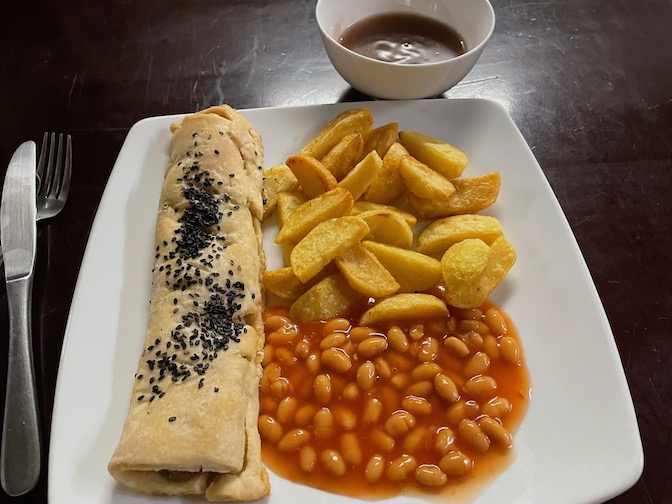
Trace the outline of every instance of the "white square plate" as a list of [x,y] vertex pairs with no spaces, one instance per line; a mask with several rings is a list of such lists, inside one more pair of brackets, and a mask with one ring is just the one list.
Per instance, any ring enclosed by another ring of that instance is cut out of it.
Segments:
[[[535,158],[504,108],[484,100],[428,100],[424,101],[352,103],[291,108],[274,108],[243,111],[264,138],[266,166],[281,162],[299,150],[336,113],[348,107],[370,106],[376,125],[397,121],[401,129],[415,129],[446,140],[465,151],[470,160],[465,177],[499,170],[503,178],[499,201],[485,212],[500,219],[508,239],[518,249],[518,262],[492,297],[514,320],[522,341],[530,373],[532,393],[529,409],[515,439],[517,455],[514,463],[475,499],[479,503],[597,503],[625,491],[639,478],[643,465],[643,453],[631,398],[608,321],[583,258],[564,215]],[[52,504],[92,504],[203,501],[191,498],[151,498],[134,494],[116,485],[105,468],[120,436],[127,410],[134,372],[144,336],[149,302],[155,219],[170,138],[169,125],[183,116],[147,118],[133,126],[122,148],[98,209],[75,291],[59,371],[52,428],[49,467],[49,499]],[[267,502],[343,502],[352,500],[291,483],[271,474],[272,495]],[[268,238],[265,244],[271,269],[281,265],[278,250]],[[412,502],[411,497],[397,497],[394,502]]]

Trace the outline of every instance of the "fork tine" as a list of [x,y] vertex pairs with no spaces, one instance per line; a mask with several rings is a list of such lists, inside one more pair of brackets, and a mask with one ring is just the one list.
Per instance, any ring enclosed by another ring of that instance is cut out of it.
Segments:
[[44,180],[46,161],[49,135],[46,131],[43,136],[38,163],[36,171],[37,177],[37,193],[39,194],[42,185],[42,181]]
[[48,159],[46,169],[44,176],[43,182],[40,189],[40,196],[46,197],[47,194],[49,194],[53,179],[54,164],[55,144],[56,142],[55,133],[52,132],[50,136],[49,147]]
[[63,201],[67,199],[69,193],[71,176],[72,170],[72,148],[71,137],[68,133],[66,136],[66,145],[65,162],[61,186],[61,190],[59,195],[59,199]]
[[48,197],[58,197],[60,190],[62,181],[63,163],[63,134],[58,134],[58,141],[56,158],[56,162],[53,175],[53,179],[51,183],[51,187],[49,188]]

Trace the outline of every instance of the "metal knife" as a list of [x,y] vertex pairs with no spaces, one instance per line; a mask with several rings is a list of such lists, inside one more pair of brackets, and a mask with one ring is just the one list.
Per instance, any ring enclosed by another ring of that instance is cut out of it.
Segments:
[[0,241],[4,255],[10,330],[6,394],[2,436],[0,448],[0,481],[6,493],[13,496],[21,495],[33,489],[39,478],[41,463],[40,430],[32,351],[31,316],[32,287],[36,248],[36,146],[34,142],[28,141],[19,146],[11,159],[5,176],[0,205]]

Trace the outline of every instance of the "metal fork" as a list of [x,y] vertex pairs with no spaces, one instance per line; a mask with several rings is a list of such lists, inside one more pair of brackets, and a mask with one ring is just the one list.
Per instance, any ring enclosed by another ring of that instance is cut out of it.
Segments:
[[[12,496],[22,495],[32,490],[37,483],[41,470],[41,450],[39,422],[39,414],[36,398],[36,389],[33,368],[30,335],[30,315],[32,280],[30,280],[23,299],[16,297],[10,298],[10,306],[13,301],[24,302],[26,309],[24,333],[28,340],[26,345],[16,345],[13,353],[10,343],[10,361],[29,363],[24,369],[28,376],[22,375],[21,386],[7,393],[4,414],[2,451],[0,455],[0,462],[2,485],[5,492]],[[69,190],[72,167],[72,151],[70,135],[66,137],[65,152],[63,134],[58,135],[58,143],[54,133],[45,133],[36,172],[38,180],[36,192],[36,220],[39,221],[53,217],[59,213],[65,204]],[[25,426],[18,435],[14,434],[11,443],[7,442],[9,433],[8,426],[21,424]],[[17,368],[10,365],[7,373],[16,372]]]
[[[40,222],[55,216],[61,211],[65,204],[69,193],[72,167],[72,148],[70,135],[65,135],[65,152],[63,152],[64,134],[59,134],[57,139],[55,133],[44,132],[36,173],[37,179],[37,196],[36,200],[37,210],[36,222]],[[5,261],[0,247],[0,268]]]

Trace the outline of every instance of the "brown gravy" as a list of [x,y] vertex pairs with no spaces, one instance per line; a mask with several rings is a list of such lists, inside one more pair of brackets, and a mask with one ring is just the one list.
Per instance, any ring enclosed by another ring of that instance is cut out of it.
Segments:
[[456,30],[445,24],[429,17],[408,13],[388,13],[368,17],[354,23],[344,31],[340,39],[342,45],[364,56],[386,62],[406,64],[418,64],[442,61],[456,57],[466,52],[465,42]]

